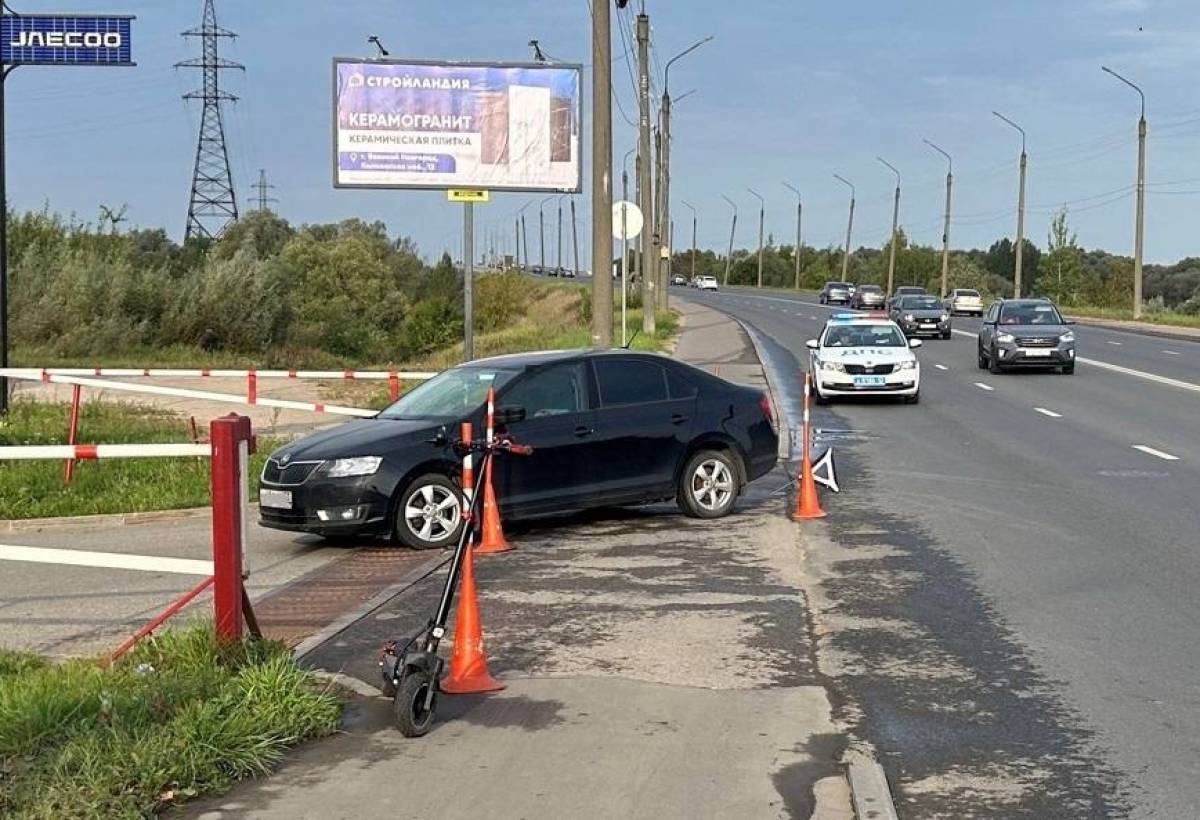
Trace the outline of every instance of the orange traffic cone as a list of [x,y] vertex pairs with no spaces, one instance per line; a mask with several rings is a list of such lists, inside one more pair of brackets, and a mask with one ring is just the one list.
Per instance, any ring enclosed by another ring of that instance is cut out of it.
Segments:
[[484,490],[482,520],[482,539],[477,551],[481,554],[495,554],[507,552],[513,550],[513,546],[506,540],[503,530],[492,479],[494,455],[488,459],[484,474]]
[[806,446],[802,462],[796,509],[793,515],[793,520],[802,520],[822,518],[827,515],[821,507],[817,487],[813,475],[811,460]]
[[449,674],[440,681],[440,691],[450,694],[462,694],[481,693],[502,690],[506,686],[491,676],[487,666],[474,572],[473,546],[469,544],[466,551],[460,584],[460,596],[456,619],[454,649],[451,659]]

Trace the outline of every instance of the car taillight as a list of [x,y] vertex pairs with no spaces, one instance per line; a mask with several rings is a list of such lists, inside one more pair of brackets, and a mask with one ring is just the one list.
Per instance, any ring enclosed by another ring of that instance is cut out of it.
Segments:
[[760,394],[759,406],[767,420],[773,423],[774,419],[772,407],[769,397],[766,393]]

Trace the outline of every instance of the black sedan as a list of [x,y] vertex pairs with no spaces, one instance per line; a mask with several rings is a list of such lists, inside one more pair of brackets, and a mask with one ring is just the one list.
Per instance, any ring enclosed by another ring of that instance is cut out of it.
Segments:
[[944,339],[950,338],[952,332],[951,317],[940,300],[936,296],[926,295],[922,296],[905,296],[897,298],[890,311],[890,316],[900,327],[908,338],[923,335],[939,336]]
[[500,431],[535,449],[531,456],[497,456],[493,474],[502,514],[508,519],[572,510],[675,500],[687,515],[712,519],[729,514],[742,487],[771,470],[776,461],[778,441],[768,398],[759,391],[731,383],[665,357],[619,350],[528,353],[479,360],[448,370],[416,388],[374,418],[355,421],[293,441],[271,455],[261,476],[261,525],[272,528],[321,534],[388,534],[414,549],[441,548],[455,541],[461,522],[460,463],[452,449],[462,421],[471,421],[481,433],[487,389],[495,387]]

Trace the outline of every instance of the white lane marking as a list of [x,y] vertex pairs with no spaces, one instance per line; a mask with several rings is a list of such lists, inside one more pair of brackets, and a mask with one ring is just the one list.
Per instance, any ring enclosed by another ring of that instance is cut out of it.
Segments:
[[949,369],[947,366],[940,364],[934,364],[934,367],[940,370],[945,371]]
[[975,382],[974,385],[985,391],[994,391],[993,387],[984,383],[979,382]]
[[1109,340],[1108,339],[1107,344],[1115,346],[1122,346],[1123,344],[1122,342]]
[[1167,461],[1176,461],[1180,459],[1177,456],[1155,449],[1145,445],[1131,445],[1134,447],[1132,448]]
[[[1077,357],[1075,362],[1085,364],[1118,373],[1193,392],[1200,393],[1200,384],[1191,383],[1117,365],[1084,357]],[[970,338],[977,338],[977,334],[955,329],[952,333]]]
[[1163,353],[1167,355],[1178,356],[1182,354],[1178,351],[1168,350],[1162,350],[1162,354]]
[[1049,410],[1045,408],[1037,407],[1032,408],[1037,412],[1051,418],[1062,418],[1062,415],[1053,411]]
[[119,569],[205,576],[213,574],[213,561],[171,558],[155,556],[20,546],[0,545],[0,560]]
[[818,320],[818,317],[815,315],[810,315],[809,318],[810,320],[814,320],[814,321]]

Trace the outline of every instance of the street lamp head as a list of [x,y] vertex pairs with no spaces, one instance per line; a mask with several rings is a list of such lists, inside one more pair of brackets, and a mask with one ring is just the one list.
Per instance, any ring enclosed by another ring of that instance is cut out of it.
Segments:
[[736,203],[726,195],[722,194],[722,198],[732,207],[735,214],[735,216],[738,210]]
[[1018,125],[1010,119],[997,111],[993,110],[992,114],[1015,129],[1021,134],[1022,144],[1022,154],[1026,153],[1026,132]]
[[941,154],[947,159],[949,166],[949,172],[952,173],[952,158],[948,153],[930,140],[923,138],[923,141],[929,146]]
[[1141,88],[1120,74],[1108,67],[1102,65],[1101,69],[1112,76],[1134,89],[1139,95],[1141,102],[1141,118],[1145,120],[1145,96]]
[[760,206],[765,207],[765,199],[757,192],[754,189],[749,188],[745,189],[754,196],[760,200]]
[[877,155],[877,160],[887,167],[896,175],[897,183],[897,187],[899,187],[901,182],[901,176],[899,171],[893,165],[883,158]]
[[834,178],[840,181],[851,189],[851,194],[852,200],[855,196],[855,187],[853,183],[841,176],[835,173],[833,174]]
[[684,206],[688,208],[693,212],[693,216],[695,217],[697,213],[697,209],[687,200],[681,199],[680,201]]
[[667,96],[669,92],[669,72],[672,64],[683,57],[705,44],[715,39],[715,36],[709,36],[695,43],[673,57],[668,61],[664,70],[664,96]]
[[782,181],[782,185],[797,195],[798,198],[802,198],[801,192],[795,187],[786,181]]

